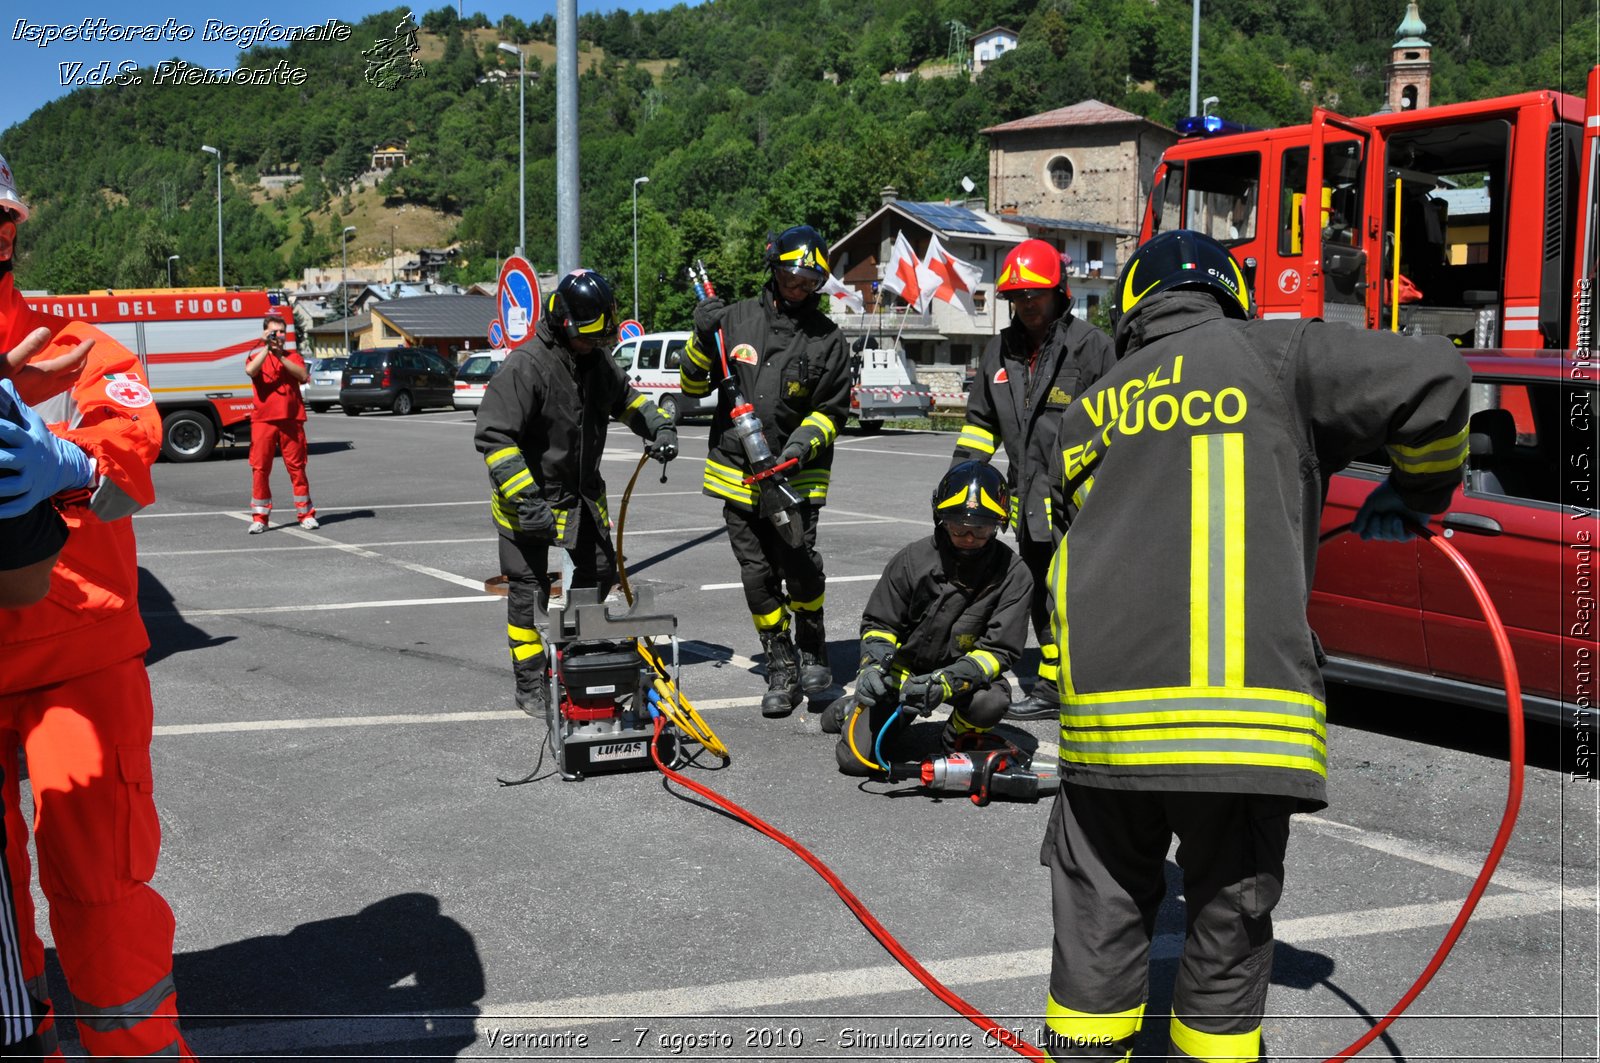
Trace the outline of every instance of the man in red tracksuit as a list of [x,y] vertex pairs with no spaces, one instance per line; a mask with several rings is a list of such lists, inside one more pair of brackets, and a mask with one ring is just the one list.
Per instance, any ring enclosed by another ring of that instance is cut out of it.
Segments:
[[309,531],[319,528],[306,474],[307,452],[304,425],[306,415],[300,389],[310,376],[301,355],[285,348],[287,325],[283,318],[271,312],[263,320],[263,346],[246,357],[245,371],[254,384],[256,405],[252,415],[250,466],[252,471],[251,534],[266,532],[272,508],[270,477],[274,456],[281,453],[292,484],[298,524]]
[[[193,1058],[179,1031],[172,975],[173,914],[149,882],[155,872],[160,836],[150,761],[153,703],[142,657],[150,644],[137,606],[138,569],[130,513],[155,500],[149,469],[160,449],[161,423],[137,357],[94,327],[32,311],[23,302],[10,271],[17,222],[28,215],[0,158],[0,350],[10,351],[41,326],[52,334],[51,356],[91,338],[96,341],[76,372],[14,372],[7,362],[0,369],[58,438],[78,447],[91,461],[68,489],[51,498],[68,531],[43,600],[25,607],[0,609],[0,766],[4,771],[5,854],[14,892],[24,975],[34,997],[48,1005],[42,943],[35,929],[27,843],[30,833],[20,811],[16,750],[25,749],[34,808],[34,841],[58,959],[68,982],[82,1046],[91,1056]],[[42,1031],[53,1051],[56,1029],[47,1010]]]

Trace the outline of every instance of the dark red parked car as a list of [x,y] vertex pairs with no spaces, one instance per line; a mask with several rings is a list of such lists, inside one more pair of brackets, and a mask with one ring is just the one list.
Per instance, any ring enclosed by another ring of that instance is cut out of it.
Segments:
[[[1529,356],[1469,355],[1473,374],[1469,472],[1449,511],[1431,522],[1477,569],[1509,632],[1529,716],[1557,722],[1594,703],[1600,653],[1595,603],[1600,524],[1596,491],[1600,409],[1596,365],[1554,352],[1529,352]],[[1330,659],[1325,672],[1330,679],[1493,708],[1504,708],[1504,692],[1498,658],[1474,597],[1449,560],[1428,543],[1364,543],[1347,534],[1321,547],[1309,617]],[[1322,529],[1348,523],[1363,500],[1387,473],[1382,454],[1333,476]]]

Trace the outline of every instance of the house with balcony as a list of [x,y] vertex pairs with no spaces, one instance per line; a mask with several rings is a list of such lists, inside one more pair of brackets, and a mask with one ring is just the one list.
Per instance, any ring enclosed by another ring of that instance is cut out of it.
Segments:
[[972,51],[971,70],[973,78],[981,73],[985,66],[999,58],[1007,52],[1016,48],[1020,36],[1014,31],[1004,27],[994,27],[990,29],[974,35],[972,39]]
[[[919,368],[919,376],[929,383],[929,374],[974,365],[989,339],[1010,322],[1009,303],[995,296],[993,285],[1010,250],[1024,239],[1039,237],[1070,256],[1069,285],[1074,295],[1073,314],[1083,319],[1108,296],[1117,271],[1117,244],[1135,234],[1103,223],[1033,215],[991,213],[978,202],[918,202],[899,199],[895,188],[884,188],[880,207],[829,248],[833,273],[862,296],[866,313],[844,312],[835,301],[833,316],[852,346],[892,346],[898,343]],[[936,300],[921,314],[879,286],[898,233],[903,232],[920,260],[935,235],[947,251],[979,268],[983,276],[973,293],[977,314],[969,315],[961,307]]]

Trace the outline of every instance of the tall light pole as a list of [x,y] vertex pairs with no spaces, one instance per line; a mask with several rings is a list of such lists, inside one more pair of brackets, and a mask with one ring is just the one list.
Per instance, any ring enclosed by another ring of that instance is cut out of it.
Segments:
[[208,145],[202,145],[201,150],[216,157],[217,182],[217,230],[218,252],[218,287],[225,286],[223,275],[223,250],[221,153],[218,148]]
[[182,257],[175,254],[167,257],[167,271],[169,284],[169,288],[174,287],[173,270],[173,263]]
[[561,275],[580,266],[578,88],[578,43],[577,0],[557,0],[556,35],[557,39],[556,176],[557,200],[557,270]]
[[516,252],[520,257],[524,252],[525,244],[525,106],[525,53],[519,48],[505,42],[499,42],[496,49],[511,54],[517,54],[519,61],[519,240]]
[[355,226],[347,226],[342,229],[341,238],[342,269],[341,276],[342,313],[344,330],[344,354],[348,355],[350,350],[349,343],[349,328],[347,274],[348,261],[347,256],[347,242],[348,236],[356,231]]
[[633,179],[633,289],[632,316],[636,321],[639,316],[638,281],[638,227],[637,210],[638,190],[640,185],[649,182],[650,178],[646,176],[641,176]]

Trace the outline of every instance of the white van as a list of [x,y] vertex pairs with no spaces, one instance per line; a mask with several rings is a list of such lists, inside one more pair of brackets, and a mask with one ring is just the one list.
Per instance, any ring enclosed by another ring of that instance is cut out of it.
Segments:
[[705,398],[695,399],[682,394],[680,384],[680,364],[684,349],[691,335],[689,331],[650,333],[618,343],[612,355],[624,370],[633,386],[650,397],[674,424],[688,416],[711,416],[716,410],[717,394],[715,388]]

